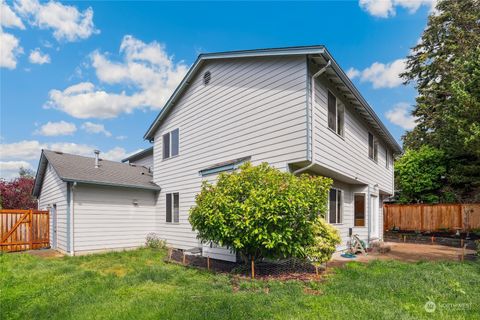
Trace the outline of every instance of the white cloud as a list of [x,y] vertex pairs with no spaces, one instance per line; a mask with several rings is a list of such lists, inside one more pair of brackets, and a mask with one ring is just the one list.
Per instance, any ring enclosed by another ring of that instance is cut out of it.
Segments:
[[401,127],[406,130],[412,130],[416,125],[415,120],[417,119],[411,115],[411,106],[407,103],[402,102],[395,105],[393,109],[386,112],[385,115],[388,120],[394,124]]
[[382,18],[386,18],[391,17],[396,15],[396,8],[401,7],[407,10],[411,14],[415,13],[421,6],[425,6],[429,7],[432,12],[436,6],[437,0],[359,0],[359,4],[362,9],[366,11],[373,16]]
[[391,88],[396,87],[402,84],[403,80],[401,79],[400,74],[405,71],[406,63],[406,59],[398,59],[390,63],[382,64],[384,63],[375,62],[369,67],[361,71],[353,68],[351,68],[347,71],[350,78],[352,79],[359,76],[361,82],[371,82],[375,89],[382,88]]
[[100,154],[100,156],[103,160],[104,159],[115,161],[120,161],[125,158],[132,154],[136,153],[135,152],[127,153],[125,149],[120,147],[116,147],[111,149],[106,152]]
[[20,43],[16,37],[11,34],[5,33],[0,29],[0,67],[11,69],[15,69],[17,64],[17,59],[18,55],[22,54],[23,50],[19,43]]
[[21,20],[11,8],[6,4],[4,0],[0,0],[0,27],[14,28],[25,29],[25,27],[22,21]]
[[34,133],[45,136],[54,136],[67,135],[71,135],[76,132],[77,129],[74,123],[65,122],[64,120],[57,122],[48,122],[40,127],[41,128]]
[[[36,164],[40,156],[42,149],[46,149],[85,156],[93,157],[93,150],[99,149],[97,146],[91,145],[63,142],[59,142],[41,143],[35,140],[24,140],[20,142],[0,144],[1,168],[0,177],[7,178],[13,177],[17,175],[18,169],[22,166],[29,169],[36,168]],[[117,146],[100,154],[100,158],[114,161],[118,161],[135,152],[128,152],[123,148]]]
[[[13,143],[0,144],[0,153],[2,157],[2,161],[5,160],[24,161],[31,160],[38,160],[42,149],[51,150],[86,156],[93,157],[93,151],[100,148],[96,147],[98,146],[65,142],[57,142],[41,143],[35,140],[25,140]],[[112,160],[118,160],[131,153],[127,153],[124,148],[119,147],[115,147],[100,154],[102,158]]]
[[50,63],[50,56],[47,54],[43,54],[39,48],[34,49],[36,50],[31,50],[29,57],[29,61],[34,64],[41,64]]
[[20,168],[29,169],[33,169],[32,165],[29,162],[25,161],[0,161],[0,177],[5,179],[7,180],[12,179],[18,176],[19,170]]
[[93,21],[93,11],[91,7],[81,12],[74,6],[64,5],[53,0],[46,3],[40,3],[36,0],[15,0],[15,9],[21,16],[26,18],[31,25],[36,26],[42,29],[52,29],[54,37],[58,40],[63,40],[71,42],[81,39],[85,39],[98,32],[95,28]]
[[123,135],[119,135],[121,136],[114,137],[118,140],[126,140],[127,138],[127,136]]
[[106,136],[109,137],[112,135],[108,130],[106,130],[103,124],[99,124],[90,122],[86,122],[82,124],[82,129],[89,133],[93,133],[97,134],[102,133]]
[[360,71],[352,67],[349,69],[348,69],[346,73],[347,75],[350,79],[354,79],[356,77],[360,75]]
[[156,110],[161,109],[175,88],[187,72],[188,68],[183,62],[175,63],[172,56],[168,55],[163,45],[155,41],[148,44],[128,35],[123,38],[119,52],[123,57],[123,61],[111,61],[106,54],[96,51],[91,54],[91,63],[99,80],[105,84],[114,85],[120,85],[137,90],[133,93],[128,95],[125,91],[117,92],[108,92],[97,87],[92,82],[84,82],[69,87],[64,90],[51,90],[49,94],[49,100],[44,106],[48,108],[55,108],[77,118],[113,118],[122,113],[130,113],[137,109],[143,109],[148,108]]
[[23,141],[12,143],[0,144],[0,154],[3,160],[6,159],[15,159],[30,160],[38,158],[42,149],[45,149],[49,146],[41,143],[35,140],[23,140]]

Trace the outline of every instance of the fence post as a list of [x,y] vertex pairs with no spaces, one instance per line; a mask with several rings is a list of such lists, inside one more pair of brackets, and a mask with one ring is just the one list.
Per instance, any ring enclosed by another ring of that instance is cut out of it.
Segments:
[[211,257],[207,256],[207,269],[210,270],[210,258]]
[[28,249],[33,250],[33,210],[30,209],[29,211],[30,217],[29,228],[30,246],[29,244],[30,248]]
[[251,261],[251,278],[254,279],[255,277],[255,268],[254,259],[252,256]]

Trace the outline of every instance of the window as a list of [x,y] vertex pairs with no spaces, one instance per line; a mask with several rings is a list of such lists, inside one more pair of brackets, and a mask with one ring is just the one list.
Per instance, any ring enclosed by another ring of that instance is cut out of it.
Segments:
[[179,129],[176,129],[171,132],[171,156],[177,156],[179,153]]
[[343,137],[344,131],[344,117],[345,109],[343,105],[337,102],[337,98],[328,90],[328,127]]
[[166,159],[170,157],[170,133],[168,133],[163,135],[163,159]]
[[369,153],[369,157],[374,160],[377,161],[378,159],[378,142],[370,132],[368,134]]
[[343,200],[343,195],[341,190],[337,189],[330,189],[329,198],[329,223],[336,224],[340,223],[342,222]]
[[354,226],[357,227],[364,227],[365,225],[365,194],[355,194],[354,197]]
[[166,196],[166,222],[169,223],[173,223],[171,222],[178,223],[179,221],[179,193],[167,193]]
[[387,147],[385,147],[386,157],[386,168],[389,169],[390,165],[390,156],[389,151]]
[[176,156],[179,154],[179,129],[176,129],[163,135],[163,159],[167,159],[171,157]]

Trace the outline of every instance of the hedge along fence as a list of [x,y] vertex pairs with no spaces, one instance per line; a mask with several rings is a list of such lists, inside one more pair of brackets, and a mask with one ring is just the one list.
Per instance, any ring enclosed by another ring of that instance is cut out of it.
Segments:
[[406,205],[396,204],[386,204],[383,209],[384,215],[384,230],[387,231],[396,228],[403,230],[428,231],[443,231],[447,230],[452,231],[459,229],[463,231],[471,231],[476,229],[480,229],[480,204],[410,204]]

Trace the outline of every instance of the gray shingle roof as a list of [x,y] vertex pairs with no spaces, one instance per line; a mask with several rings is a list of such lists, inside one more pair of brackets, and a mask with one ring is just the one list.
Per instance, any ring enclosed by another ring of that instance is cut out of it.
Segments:
[[95,159],[92,157],[87,157],[47,150],[43,150],[40,161],[34,188],[33,194],[38,196],[46,167],[48,161],[51,165],[61,180],[68,182],[80,182],[94,184],[128,187],[155,190],[160,190],[160,187],[152,181],[153,177],[151,172],[146,168],[142,166],[134,166],[129,164],[100,159],[99,164],[99,168],[95,168]]

